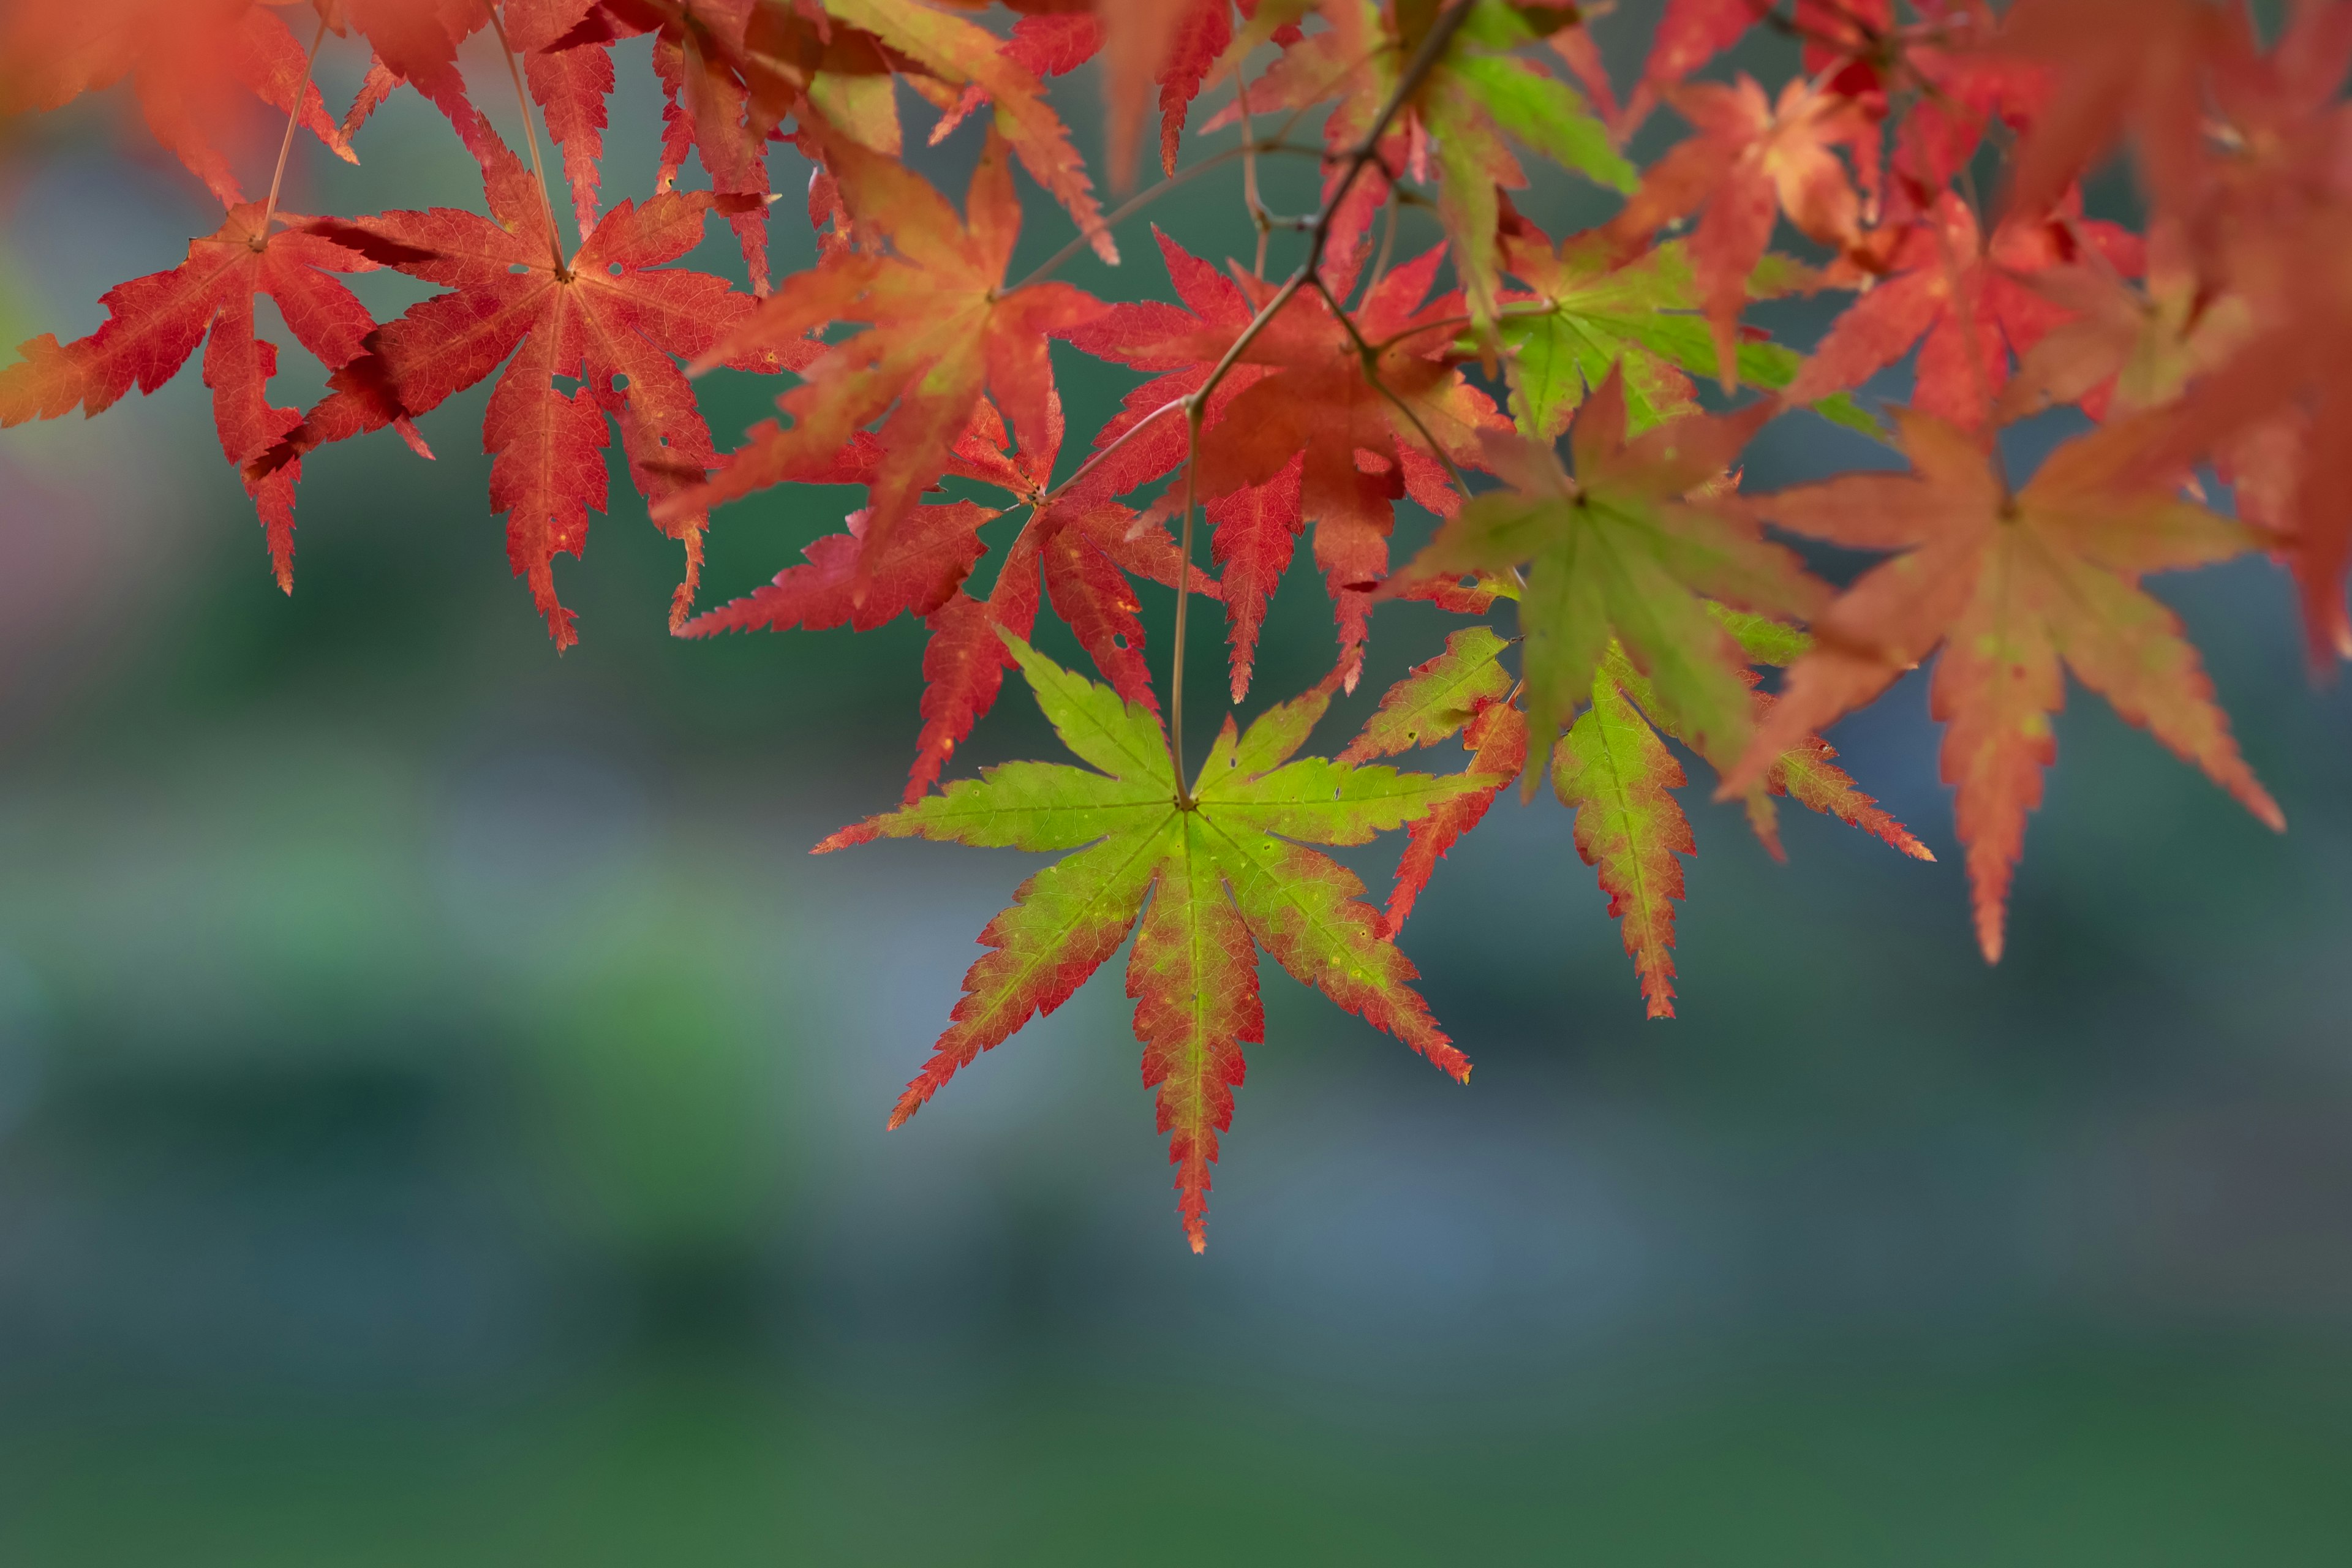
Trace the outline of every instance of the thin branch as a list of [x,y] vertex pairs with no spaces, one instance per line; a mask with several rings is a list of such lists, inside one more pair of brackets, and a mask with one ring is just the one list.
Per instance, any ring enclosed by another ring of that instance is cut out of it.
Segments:
[[1257,234],[1253,275],[1263,280],[1271,229],[1270,216],[1261,198],[1255,143],[1254,121],[1249,109],[1245,62],[1237,58],[1234,64],[1235,103],[1242,135],[1241,151],[1244,163],[1244,204]]
[[[1153,204],[1161,197],[1199,176],[1250,153],[1276,153],[1321,157],[1321,149],[1277,141],[1220,150],[1129,199],[1103,218],[1101,226],[1107,230]],[[1093,230],[1075,237],[1024,278],[999,291],[1000,298],[1045,280],[1070,259],[1091,246]]]
[[[1454,329],[1469,324],[1474,319],[1465,314],[1443,317],[1405,328],[1370,346],[1377,353],[1383,353],[1410,338],[1443,329]],[[1507,302],[1497,307],[1496,320],[1528,319],[1554,313],[1559,308],[1559,302],[1547,297],[1535,300]]]
[[1186,507],[1181,535],[1184,548],[1176,607],[1168,719],[1172,757],[1176,766],[1178,806],[1189,810],[1194,804],[1182,766],[1184,665],[1195,474],[1201,431],[1209,401],[1223,380],[1275,318],[1311,279],[1323,288],[1317,276],[1340,208],[1399,113],[1421,86],[1471,13],[1475,0],[1456,0],[1435,19],[1360,142],[1350,153],[1346,168],[1331,188],[1311,227],[1307,253],[1300,265],[1241,331],[1199,388],[1183,400],[1188,422]]
[[1314,284],[1356,348],[1366,379],[1409,421],[1423,442],[1445,468],[1457,491],[1466,502],[1471,494],[1465,478],[1446,449],[1435,438],[1415,409],[1384,382],[1378,370],[1379,350],[1363,337],[1340,300],[1318,276]]
[[257,253],[267,248],[301,110],[310,88],[316,59],[329,29],[323,14],[308,53],[303,75],[293,94],[267,202],[259,225],[247,244]]
[[1177,788],[1176,802],[1180,809],[1190,810],[1194,803],[1185,765],[1181,717],[1191,574],[1192,570],[1200,434],[1204,414],[1204,404],[1186,401],[1187,438],[1182,518],[1180,537],[1180,561],[1176,584],[1177,610],[1172,639],[1169,738]]
[[531,169],[541,199],[542,210],[555,275],[568,282],[572,274],[562,246],[538,142],[533,109],[524,86],[515,55],[504,29],[499,5],[487,7],[488,17],[499,44],[515,92],[523,124]]

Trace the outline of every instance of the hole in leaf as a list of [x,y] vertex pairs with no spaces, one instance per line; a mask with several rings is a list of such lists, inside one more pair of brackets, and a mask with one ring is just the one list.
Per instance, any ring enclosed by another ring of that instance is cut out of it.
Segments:
[[608,264],[608,270],[610,274],[616,277],[623,275],[625,270],[624,264],[616,260]]

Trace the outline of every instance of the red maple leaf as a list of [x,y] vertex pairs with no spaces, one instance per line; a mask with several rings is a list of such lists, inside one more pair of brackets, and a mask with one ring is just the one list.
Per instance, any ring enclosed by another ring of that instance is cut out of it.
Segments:
[[[993,406],[983,398],[948,460],[947,474],[994,486],[1032,512],[1004,553],[994,587],[983,599],[958,590],[985,552],[975,531],[1000,512],[968,502],[919,506],[885,546],[867,546],[870,510],[852,514],[848,532],[819,539],[767,586],[684,624],[679,635],[696,637],[733,630],[878,626],[904,611],[927,618],[933,637],[925,659],[924,726],[905,796],[910,804],[929,790],[957,747],[992,704],[1013,655],[995,635],[998,627],[1026,637],[1045,595],[1123,698],[1156,710],[1132,575],[1172,585],[1181,577],[1194,594],[1220,598],[1219,584],[1202,572],[1180,573],[1176,545],[1158,521],[1141,517],[1091,487],[1056,495],[1046,487],[1065,433],[1059,400],[1055,398],[1039,448],[1019,449]],[[885,463],[882,445],[871,433],[860,432],[812,482],[873,484]]]
[[[1441,247],[1381,278],[1352,313],[1357,331],[1378,351],[1370,374],[1349,331],[1319,293],[1302,289],[1252,341],[1207,403],[1195,488],[1217,532],[1213,549],[1226,572],[1236,695],[1244,690],[1266,595],[1290,558],[1290,540],[1312,521],[1316,558],[1334,598],[1349,686],[1361,652],[1370,585],[1386,575],[1394,501],[1407,495],[1441,515],[1458,508],[1444,460],[1468,466],[1480,460],[1479,431],[1508,428],[1507,420],[1450,360],[1448,332],[1417,330],[1460,320],[1459,294],[1426,298],[1445,255]],[[1097,451],[1118,444],[1095,482],[1117,495],[1180,469],[1187,456],[1186,423],[1170,406],[1197,391],[1276,290],[1236,268],[1229,279],[1160,234],[1160,245],[1185,310],[1160,301],[1120,305],[1069,335],[1087,353],[1160,374],[1127,396],[1123,412],[1097,437]]]
[[[878,552],[920,497],[947,469],[985,394],[992,395],[1024,451],[1059,447],[1047,336],[1094,318],[1103,307],[1069,285],[1049,282],[1006,292],[1002,286],[1021,220],[1003,141],[992,132],[972,179],[964,224],[929,183],[893,162],[849,142],[828,148],[828,159],[866,245],[830,251],[815,268],[787,279],[754,313],[720,337],[696,363],[697,372],[749,353],[793,356],[803,383],[776,399],[791,425],[762,424],[715,477],[656,509],[660,519],[694,513],[767,486],[825,470],[865,426],[881,419],[866,548]],[[869,329],[829,349],[810,342],[806,334],[835,321],[864,321]]]
[[[1185,119],[1207,76],[1233,39],[1231,8],[1225,0],[1097,0],[1095,16],[1044,16],[1025,18],[1015,29],[1015,47],[1040,75],[1067,70],[1100,51],[1108,110],[1108,161],[1115,184],[1130,183],[1140,121],[1151,89],[1156,85],[1160,113],[1160,155],[1163,173],[1174,174]],[[1244,16],[1255,12],[1253,0],[1243,0]]]
[[298,86],[302,93],[298,121],[345,161],[357,161],[309,79],[305,41],[294,37],[276,8],[257,0],[0,0],[0,115],[58,108],[81,94],[131,79],[149,131],[230,208],[245,202],[228,152],[257,128],[250,108],[255,99],[283,116],[293,110]]
[[[102,296],[110,319],[93,333],[66,345],[46,333],[19,346],[20,361],[0,371],[0,426],[58,416],[79,406],[90,417],[109,408],[134,384],[150,394],[177,373],[201,342],[205,344],[203,377],[212,390],[215,426],[226,458],[241,466],[279,443],[300,421],[294,410],[270,406],[266,387],[278,367],[276,346],[256,335],[254,297],[268,294],[299,342],[331,370],[354,361],[376,324],[354,295],[328,274],[372,271],[377,264],[352,248],[297,229],[262,237],[259,204],[233,207],[215,234],[192,240],[182,266],[119,285]],[[289,593],[292,580],[292,488],[299,468],[281,463],[247,481],[268,533],[277,580]]]
[[1856,385],[1922,342],[1911,407],[1964,427],[1979,426],[2010,378],[2012,358],[2021,358],[2074,313],[2032,284],[2035,275],[2058,266],[2098,266],[2123,277],[2137,277],[2145,268],[2144,247],[2137,237],[2113,224],[2072,216],[2080,203],[2069,201],[2053,216],[2008,221],[1984,245],[1972,212],[1958,195],[1946,192],[1929,214],[1906,231],[1895,250],[1888,277],[1875,281],[1829,329],[1786,393],[1791,403],[1808,403]]
[[[704,354],[755,305],[719,278],[667,267],[699,242],[706,215],[733,199],[708,192],[669,193],[614,207],[570,259],[563,257],[541,192],[510,153],[494,140],[485,142],[485,183],[491,216],[443,207],[316,225],[320,231],[388,265],[452,289],[422,301],[373,335],[372,355],[335,377],[336,391],[310,418],[327,433],[292,438],[295,447],[352,433],[384,405],[419,415],[505,367],[491,395],[484,427],[493,510],[509,514],[509,562],[525,578],[559,647],[576,641],[573,614],[560,604],[551,575],[555,555],[582,552],[589,511],[605,509],[606,418],[617,425],[633,480],[650,502],[688,487],[716,458],[709,431],[673,356]],[[686,546],[687,571],[671,605],[673,626],[684,620],[699,574],[703,515],[664,512],[663,530]],[[746,351],[738,361],[746,368],[774,368],[774,356]],[[558,377],[583,382],[568,395],[554,384]]]
[[2116,140],[2128,132],[2137,152],[2141,172],[2158,200],[2169,206],[2185,207],[2196,180],[2203,137],[2202,65],[2228,42],[2222,8],[2196,0],[2017,0],[2003,18],[1996,47],[2004,56],[2051,68],[2053,91],[2014,154],[2009,195],[2011,205],[2028,217],[2046,212]]
[[1855,244],[1861,234],[1863,201],[1833,149],[1842,146],[1855,156],[1866,179],[1874,173],[1877,130],[1857,103],[1792,80],[1772,102],[1755,81],[1742,75],[1734,84],[1695,83],[1674,89],[1669,101],[1696,127],[1696,134],[1675,146],[1644,172],[1640,187],[1603,232],[1609,242],[1630,254],[1647,249],[1661,226],[1697,211],[1701,213],[1688,247],[1701,300],[1717,341],[1717,362],[1726,389],[1736,384],[1738,317],[1748,298],[1750,279],[1769,245],[1777,215],[1784,214],[1800,231],[1821,244],[1841,247]]

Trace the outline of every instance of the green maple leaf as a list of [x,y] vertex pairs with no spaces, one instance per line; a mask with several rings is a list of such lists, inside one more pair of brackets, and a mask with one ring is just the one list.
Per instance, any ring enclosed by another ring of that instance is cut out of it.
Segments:
[[1576,475],[1564,473],[1551,447],[1508,438],[1489,442],[1488,464],[1510,487],[1477,496],[1444,523],[1397,584],[1528,567],[1519,605],[1532,755],[1540,756],[1591,697],[1593,680],[1613,637],[1654,691],[1654,713],[1718,770],[1731,765],[1755,729],[1745,652],[1708,604],[1711,599],[1748,612],[1807,619],[1826,602],[1829,593],[1733,499],[1717,497],[1727,467],[1775,406],[1762,403],[1728,416],[1681,416],[1628,441],[1625,378],[1614,368],[1578,414],[1570,438]]
[[[1593,677],[1590,705],[1560,738],[1552,757],[1552,782],[1561,803],[1577,813],[1574,838],[1580,856],[1594,868],[1639,979],[1649,1017],[1674,1015],[1675,903],[1685,896],[1679,857],[1696,853],[1692,825],[1674,792],[1688,781],[1662,737],[1689,742],[1658,715],[1663,708],[1654,686],[1612,641]],[[1782,858],[1775,800],[1783,797],[1862,829],[1915,859],[1934,860],[1933,854],[1835,764],[1836,752],[1816,735],[1801,734],[1788,741],[1745,801],[1751,827],[1775,858]],[[1748,658],[1782,663],[1807,651],[1804,634],[1765,618],[1707,606]],[[1770,696],[1750,693],[1759,719],[1773,704]]]
[[1291,760],[1329,702],[1320,689],[1264,713],[1243,733],[1229,719],[1183,805],[1159,715],[1055,664],[1015,637],[1003,633],[1047,719],[1084,767],[1037,762],[1007,763],[901,810],[872,817],[822,842],[818,854],[883,837],[913,837],[1069,853],[1026,881],[980,937],[990,951],[971,966],[947,1030],[893,1110],[889,1125],[899,1127],[962,1067],[1071,995],[1140,923],[1127,972],[1146,1084],[1157,1089],[1160,1130],[1170,1134],[1181,1217],[1196,1252],[1202,1247],[1211,1167],[1245,1069],[1240,1047],[1265,1038],[1255,951],[1262,947],[1293,974],[1465,1081],[1470,1068],[1411,985],[1418,972],[1387,935],[1355,874],[1305,844],[1356,845],[1416,820],[1488,783],[1473,775],[1434,776],[1312,757]]
[[[1718,377],[1715,338],[1702,313],[1695,275],[1683,241],[1664,243],[1623,264],[1591,240],[1571,237],[1557,253],[1532,226],[1512,215],[1505,221],[1505,266],[1541,298],[1511,305],[1498,326],[1510,367],[1513,413],[1526,432],[1549,440],[1560,436],[1589,389],[1600,385],[1614,367],[1622,367],[1630,431],[1636,434],[1669,418],[1698,410],[1694,379],[1713,382]],[[1736,351],[1740,382],[1774,390],[1791,384],[1803,356],[1776,342],[1749,341]],[[1876,438],[1884,437],[1878,424],[1844,393],[1812,405],[1819,415]]]
[[[1674,1014],[1675,910],[1685,892],[1680,858],[1696,852],[1691,822],[1674,793],[1688,780],[1664,740],[1688,741],[1664,720],[1654,686],[1612,639],[1591,677],[1588,705],[1559,740],[1549,761],[1552,784],[1562,803],[1575,813],[1574,841],[1582,858],[1595,869],[1654,1019]],[[1475,754],[1468,775],[1483,777],[1483,792],[1458,797],[1414,826],[1389,910],[1391,931],[1401,922],[1441,858],[1525,765],[1528,752],[1524,719],[1509,704],[1516,683],[1498,660],[1510,645],[1488,628],[1475,626],[1451,634],[1444,651],[1399,681],[1341,758],[1350,760],[1431,746],[1460,731]],[[1744,800],[1751,826],[1774,858],[1782,858],[1775,802],[1782,797],[1867,831],[1908,856],[1932,861],[1933,854],[1835,764],[1836,752],[1815,734],[1792,737]],[[1703,607],[1748,661],[1785,666],[1811,651],[1811,638],[1797,627],[1708,601]],[[1774,699],[1752,690],[1749,699],[1760,721]]]

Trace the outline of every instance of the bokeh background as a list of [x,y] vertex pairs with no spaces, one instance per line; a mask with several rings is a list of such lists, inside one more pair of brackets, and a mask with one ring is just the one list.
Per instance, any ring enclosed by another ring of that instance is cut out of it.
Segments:
[[[153,398],[0,437],[0,1561],[14,1565],[931,1563],[2340,1563],[2352,1551],[2352,706],[2306,677],[2284,579],[2259,561],[2158,584],[2200,637],[2248,753],[2293,820],[2283,839],[2078,692],[2017,889],[2010,959],[1979,962],[1919,681],[1834,731],[1854,773],[1946,858],[1923,867],[1832,822],[1791,819],[1779,866],[1696,784],[1679,1020],[1652,1025],[1560,807],[1507,802],[1449,860],[1402,939],[1478,1075],[1466,1091],[1267,966],[1268,1019],[1217,1181],[1208,1255],[1186,1250],[1114,974],[980,1063],[905,1131],[882,1129],[1025,857],[906,843],[812,859],[824,832],[895,800],[916,728],[920,628],[676,642],[661,617],[678,564],[615,469],[614,513],[557,574],[584,641],[554,654],[486,512],[480,390],[428,417],[429,466],[387,437],[315,457],[302,486],[298,592],[280,597],[192,367]],[[107,284],[171,265],[217,218],[100,102],[13,131],[0,177],[0,337],[89,331]],[[327,211],[475,202],[469,163],[429,110],[404,95],[362,141],[361,170],[299,155],[288,205]],[[853,491],[798,490],[720,514],[704,602],[749,591],[857,502]],[[1319,585],[1302,569],[1280,596],[1254,704],[1316,679],[1331,656]],[[1407,605],[1381,612],[1370,678],[1318,739],[1337,746],[1389,679],[1437,647],[1444,618]],[[1759,446],[1751,486],[1886,458],[1801,416]],[[1201,251],[1247,254],[1234,180],[1213,175],[1152,215]],[[648,187],[656,104],[625,63],[607,198]],[[981,729],[970,761],[1053,753],[1017,689]],[[1067,275],[1108,296],[1165,289],[1140,222],[1118,273],[1081,258]],[[721,376],[708,390],[722,447],[762,410],[770,388]],[[1608,209],[1565,179],[1528,198],[1555,233]],[[1131,378],[1063,355],[1072,407],[1099,411]],[[811,255],[790,195],[775,225],[783,266]],[[959,136],[924,164],[957,192],[973,148]],[[424,290],[381,276],[362,282],[386,317]],[[1067,232],[1039,203],[1024,261]],[[512,135],[516,119],[489,62],[481,97]],[[290,354],[280,403],[315,392]],[[1144,591],[1160,649],[1171,595]],[[1093,87],[1065,94],[1091,136]],[[1205,637],[1195,690],[1222,685]],[[1358,857],[1377,885],[1397,845]],[[698,262],[740,275],[720,239]]]

